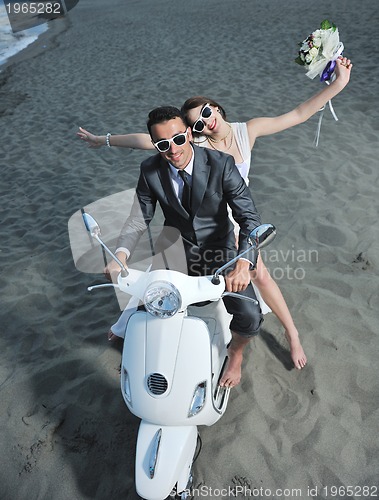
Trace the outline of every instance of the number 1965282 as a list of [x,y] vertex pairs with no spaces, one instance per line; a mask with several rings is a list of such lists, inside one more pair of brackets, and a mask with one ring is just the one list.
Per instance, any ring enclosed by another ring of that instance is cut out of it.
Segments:
[[27,2],[5,3],[6,11],[7,9],[8,14],[37,14],[64,14],[63,10],[62,5],[58,0],[53,2]]

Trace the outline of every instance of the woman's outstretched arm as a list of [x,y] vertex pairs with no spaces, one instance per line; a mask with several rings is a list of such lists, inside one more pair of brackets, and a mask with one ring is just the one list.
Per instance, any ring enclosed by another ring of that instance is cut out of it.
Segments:
[[306,101],[302,103],[290,112],[274,117],[266,117],[254,118],[247,122],[247,126],[251,145],[253,145],[256,138],[262,136],[273,134],[297,125],[306,121],[317,112],[330,100],[343,90],[348,83],[350,78],[351,69],[353,65],[349,59],[340,57],[336,62],[336,78],[331,84],[326,86],[319,92]]
[[[149,134],[145,133],[134,133],[136,134],[116,135],[109,135],[109,144],[113,147],[121,147],[148,150],[153,150],[154,148]],[[77,136],[82,140],[87,143],[90,148],[97,148],[107,144],[107,136],[105,135],[99,136],[95,135],[81,127],[79,127],[79,132],[77,132]]]

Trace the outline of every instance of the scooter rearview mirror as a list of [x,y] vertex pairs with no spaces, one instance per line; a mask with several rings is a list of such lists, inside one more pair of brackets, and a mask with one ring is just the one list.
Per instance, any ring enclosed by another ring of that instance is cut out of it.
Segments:
[[87,230],[91,235],[93,237],[100,236],[101,233],[100,228],[97,222],[92,216],[85,212],[83,212],[82,215],[85,226]]
[[276,235],[276,228],[271,224],[262,224],[254,229],[250,234],[248,240],[254,249],[259,249],[267,245],[272,242]]
[[121,268],[121,277],[128,277],[128,272],[124,265],[118,258],[107,246],[101,239],[100,236],[101,234],[100,227],[97,222],[92,216],[87,213],[83,211],[82,215],[85,227],[92,237],[96,239],[101,245],[108,254],[118,263]]

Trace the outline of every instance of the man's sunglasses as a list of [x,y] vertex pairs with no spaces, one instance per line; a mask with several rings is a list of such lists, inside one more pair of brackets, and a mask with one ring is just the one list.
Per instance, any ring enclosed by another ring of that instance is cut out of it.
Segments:
[[209,104],[207,102],[203,108],[200,114],[200,116],[198,120],[196,120],[192,127],[193,132],[200,133],[204,130],[205,124],[203,120],[208,118],[212,115],[213,111]]
[[170,139],[164,139],[159,141],[155,143],[153,141],[153,144],[155,147],[159,152],[163,153],[167,152],[170,148],[172,141],[176,146],[181,146],[185,144],[187,139],[187,137],[188,129],[184,132],[176,135]]

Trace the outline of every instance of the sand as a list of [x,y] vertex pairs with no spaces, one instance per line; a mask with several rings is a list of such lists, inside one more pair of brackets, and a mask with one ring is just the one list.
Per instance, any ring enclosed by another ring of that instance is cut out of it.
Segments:
[[[137,499],[134,487],[134,450],[139,421],[125,408],[119,388],[120,347],[108,345],[105,333],[120,311],[113,291],[89,294],[85,288],[103,277],[80,272],[75,268],[69,244],[67,221],[76,210],[97,200],[133,187],[146,152],[115,149],[88,150],[75,136],[79,124],[98,134],[144,131],[147,111],[160,104],[180,105],[190,95],[207,94],[224,104],[230,121],[286,112],[316,92],[321,84],[306,78],[302,69],[294,63],[298,44],[327,17],[337,23],[346,53],[355,63],[350,84],[332,103],[340,121],[336,122],[326,110],[318,149],[312,147],[317,117],[291,130],[258,140],[254,152],[250,186],[263,220],[275,224],[279,234],[264,256],[291,309],[310,362],[301,372],[293,369],[281,326],[272,314],[266,316],[262,333],[246,350],[242,383],[233,391],[225,416],[214,427],[200,429],[204,447],[194,467],[196,498],[232,498],[239,486],[237,498],[362,498],[366,485],[371,498],[379,495],[378,421],[379,417],[379,296],[378,159],[378,83],[375,51],[378,44],[378,5],[375,0],[330,2],[325,0],[307,6],[303,2],[200,0],[188,2],[159,1],[81,0],[75,8],[31,46],[10,61],[0,74],[1,170],[1,225],[0,448],[2,457],[0,498],[16,500]],[[353,496],[331,487],[354,486]]]

